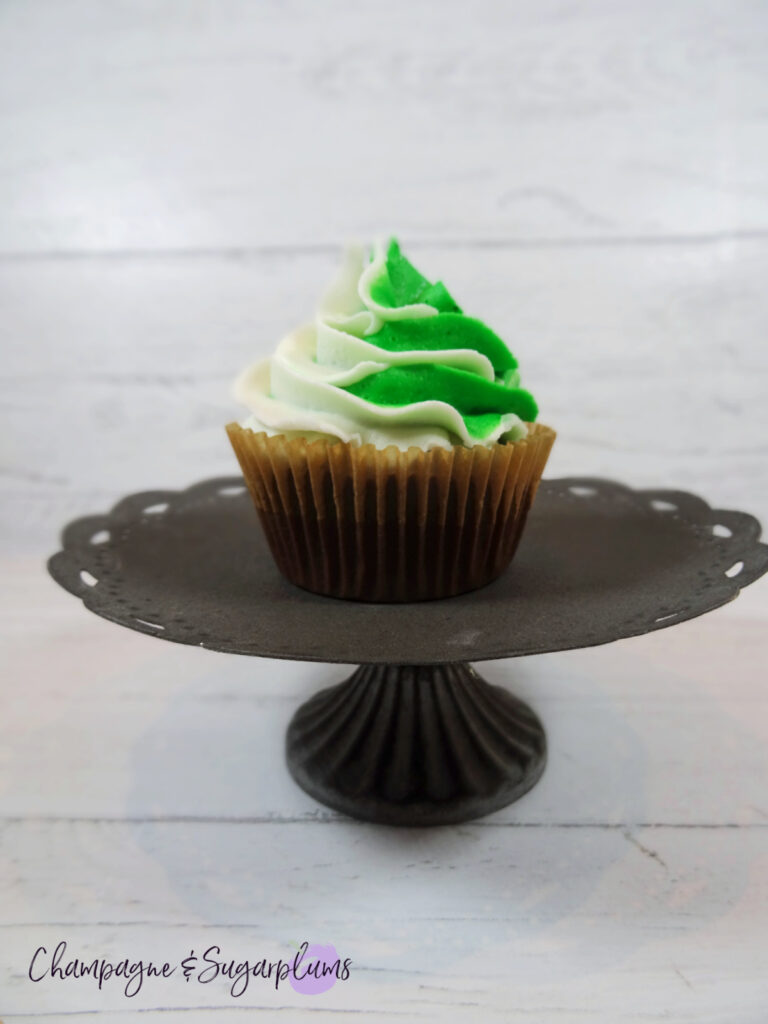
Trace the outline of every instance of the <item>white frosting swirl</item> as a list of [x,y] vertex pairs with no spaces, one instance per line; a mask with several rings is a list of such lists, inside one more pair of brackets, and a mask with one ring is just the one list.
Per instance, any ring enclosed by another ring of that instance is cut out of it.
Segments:
[[386,250],[377,243],[371,263],[361,248],[348,247],[338,276],[325,295],[313,323],[298,328],[280,342],[273,356],[246,369],[235,381],[234,396],[252,411],[241,425],[256,432],[328,439],[383,448],[394,444],[398,449],[490,445],[500,440],[516,440],[526,435],[527,427],[516,414],[504,414],[493,431],[481,439],[470,434],[460,413],[446,401],[432,400],[397,406],[379,405],[342,389],[390,366],[433,363],[469,371],[493,382],[494,370],[489,358],[474,349],[388,351],[369,340],[388,321],[438,316],[438,309],[422,302],[393,308],[379,304],[371,293],[385,271]]

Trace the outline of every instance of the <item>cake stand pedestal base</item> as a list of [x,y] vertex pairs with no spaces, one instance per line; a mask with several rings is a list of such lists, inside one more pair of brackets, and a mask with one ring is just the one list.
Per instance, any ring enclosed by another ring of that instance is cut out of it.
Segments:
[[540,721],[529,706],[503,689],[486,683],[470,665],[459,663],[438,665],[362,665],[343,683],[319,692],[299,708],[288,727],[286,750],[289,769],[296,782],[315,799],[354,818],[392,825],[411,826],[451,824],[477,818],[517,800],[537,783],[546,763],[546,737]]

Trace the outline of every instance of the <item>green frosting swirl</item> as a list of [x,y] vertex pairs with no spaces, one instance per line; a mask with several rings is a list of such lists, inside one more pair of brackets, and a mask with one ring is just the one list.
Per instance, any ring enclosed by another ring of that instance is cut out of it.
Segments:
[[396,239],[390,239],[383,272],[371,282],[369,292],[373,300],[387,311],[421,303],[433,307],[438,315],[386,320],[378,331],[366,335],[366,341],[390,352],[422,351],[437,352],[456,349],[473,350],[486,357],[493,367],[495,379],[490,381],[473,372],[433,363],[418,363],[388,367],[345,386],[346,391],[376,405],[395,407],[433,400],[447,402],[460,413],[471,436],[481,438],[491,432],[504,414],[513,413],[525,422],[534,422],[539,410],[531,394],[518,386],[517,361],[500,337],[479,320],[465,316],[442,282],[430,283],[403,255]]
[[442,282],[430,283],[403,255],[394,238],[385,246],[377,245],[369,258],[358,248],[348,248],[338,278],[325,297],[313,323],[300,327],[282,339],[272,357],[246,369],[237,380],[234,394],[252,410],[244,425],[254,430],[290,436],[323,437],[358,444],[421,448],[484,445],[521,439],[539,412],[531,394],[521,388],[516,360],[503,340],[481,321],[464,314]]

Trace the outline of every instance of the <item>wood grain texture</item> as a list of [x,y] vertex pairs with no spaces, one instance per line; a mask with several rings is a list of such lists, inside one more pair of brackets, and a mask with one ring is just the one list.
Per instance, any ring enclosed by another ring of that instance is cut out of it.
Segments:
[[[568,1020],[660,1020],[671,1014],[707,1022],[725,1019],[712,1013],[712,999],[726,991],[735,1020],[757,1022],[766,997],[766,953],[758,938],[768,912],[768,828],[743,832],[712,830],[694,835],[667,828],[637,831],[496,829],[470,826],[458,830],[388,834],[353,824],[233,827],[229,825],[31,824],[5,826],[4,843],[8,858],[23,858],[2,938],[11,953],[12,975],[4,991],[5,1019],[31,1011],[77,1012],[93,1008],[95,997],[82,983],[30,984],[25,974],[34,949],[66,939],[71,955],[144,958],[177,963],[194,949],[198,955],[215,942],[229,958],[290,957],[292,945],[313,933],[354,961],[349,979],[315,999],[254,982],[240,999],[230,998],[224,978],[207,985],[185,983],[179,976],[151,981],[130,1001],[109,981],[98,996],[98,1005],[122,1018],[125,1011],[156,1008],[259,1008],[272,1020],[289,1005],[299,1020],[332,1011],[426,1019]],[[57,887],[56,905],[40,904],[38,889],[24,882],[31,872],[45,888]],[[398,910],[399,900],[408,902],[407,918]]]
[[436,9],[430,0],[391,0],[385,12],[343,0],[245,3],[241,1],[99,5],[89,0],[5,5],[2,13],[3,181],[0,235],[4,251],[205,249],[224,246],[335,244],[338,236],[398,228],[405,236],[432,239],[625,239],[666,235],[766,233],[768,226],[764,56],[768,34],[768,11],[753,0],[628,4],[547,0],[509,5],[487,0],[468,5],[452,0]]
[[[43,572],[63,522],[107,507],[123,493],[237,472],[222,426],[237,411],[228,394],[233,375],[311,313],[345,239],[396,230],[422,267],[509,340],[546,420],[559,430],[548,475],[592,474],[698,492],[715,506],[748,510],[768,522],[768,361],[767,8],[754,0],[617,3],[390,0],[386,9],[343,1],[36,2],[0,5],[0,651],[0,1017],[4,1022],[146,1021],[148,1011],[169,1024],[218,1021],[226,1011],[262,1021],[364,1019],[524,1021],[528,1024],[764,1024],[768,1002],[768,713],[765,680],[768,585],[764,580],[709,616],[611,647],[483,665],[484,676],[529,700],[548,728],[551,760],[542,782],[519,803],[469,827],[395,833],[349,821],[318,807],[290,781],[282,759],[283,731],[295,707],[344,669],[222,656],[159,642],[91,617]],[[331,944],[354,961],[351,979],[316,998],[253,983],[245,998],[173,978],[128,1000],[115,985],[28,981],[33,949],[67,939],[73,955],[177,959],[216,943],[233,958],[288,955],[302,939]]]

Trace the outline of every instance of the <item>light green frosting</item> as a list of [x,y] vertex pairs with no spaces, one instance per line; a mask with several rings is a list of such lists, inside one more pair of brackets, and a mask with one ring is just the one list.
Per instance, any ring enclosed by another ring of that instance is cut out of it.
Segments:
[[486,444],[525,437],[526,423],[535,420],[538,407],[530,394],[519,387],[518,363],[502,340],[482,322],[464,315],[442,283],[431,284],[402,255],[394,239],[386,248],[377,244],[369,260],[357,247],[347,250],[341,272],[324,299],[314,322],[293,332],[280,343],[273,357],[246,370],[236,381],[235,394],[253,413],[242,425],[272,434],[329,438],[384,447],[392,443],[399,448]]

